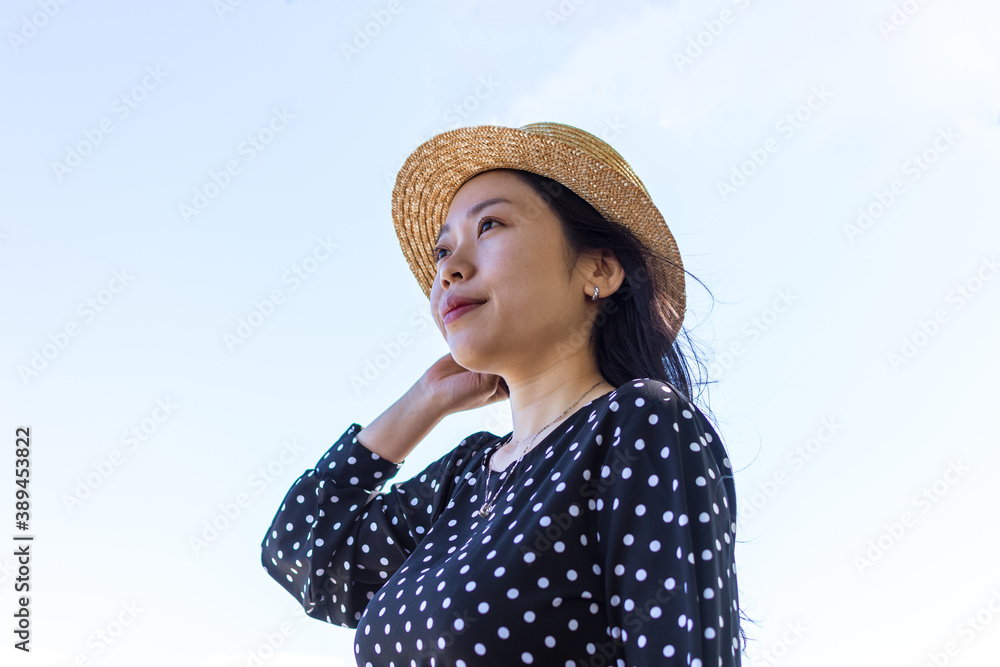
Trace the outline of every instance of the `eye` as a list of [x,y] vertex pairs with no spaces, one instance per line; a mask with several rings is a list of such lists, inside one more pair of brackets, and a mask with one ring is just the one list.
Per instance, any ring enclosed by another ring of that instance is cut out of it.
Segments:
[[[491,223],[496,224],[500,224],[498,220],[490,217],[486,217],[481,219],[479,223],[479,229],[481,230],[487,224]],[[435,263],[441,259],[439,252],[447,249],[440,246],[436,246],[431,250],[434,255]]]

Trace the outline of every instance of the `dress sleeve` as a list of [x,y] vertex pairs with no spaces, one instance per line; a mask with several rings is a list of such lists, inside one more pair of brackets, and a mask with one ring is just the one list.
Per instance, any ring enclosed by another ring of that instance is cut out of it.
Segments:
[[606,595],[609,627],[629,666],[739,667],[740,663],[739,608],[734,556],[736,507],[732,471],[720,440],[704,416],[670,384],[650,380],[634,380],[632,389],[623,393],[611,407],[617,411],[612,441],[606,452],[597,483],[596,511],[598,554]]
[[301,603],[307,616],[345,627],[355,628],[367,603],[416,548],[446,504],[475,437],[470,436],[415,477],[393,485],[388,492],[380,493],[381,486],[397,473],[402,464],[384,459],[365,447],[355,436],[363,428],[354,422],[318,461],[316,467],[306,471],[291,485],[262,542],[261,562],[266,572]]

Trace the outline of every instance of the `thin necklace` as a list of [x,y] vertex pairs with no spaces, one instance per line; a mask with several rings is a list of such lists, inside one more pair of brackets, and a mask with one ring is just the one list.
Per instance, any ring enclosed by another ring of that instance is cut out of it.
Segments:
[[[486,518],[490,516],[494,508],[494,502],[499,494],[505,481],[513,477],[514,470],[540,433],[563,417],[582,400],[584,396],[605,381],[603,378],[599,382],[584,392],[582,396],[561,415],[538,431],[532,439],[529,447],[524,450],[514,464],[510,467],[508,476],[505,480],[501,481],[492,498],[489,498],[488,493],[489,480],[492,472],[492,469],[487,459],[487,468],[488,472],[486,480],[486,484],[484,493],[487,497],[483,505],[478,512],[481,517]],[[504,444],[502,443],[493,452],[497,451]]]

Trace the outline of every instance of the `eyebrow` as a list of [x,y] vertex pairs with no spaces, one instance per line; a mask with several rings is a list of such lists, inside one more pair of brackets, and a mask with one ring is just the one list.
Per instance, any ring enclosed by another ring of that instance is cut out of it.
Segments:
[[[466,214],[466,218],[469,218],[477,214],[487,207],[499,203],[512,203],[511,201],[503,197],[496,197],[484,200],[470,207]],[[438,235],[436,242],[440,242],[440,239],[450,228],[446,222],[442,227]]]

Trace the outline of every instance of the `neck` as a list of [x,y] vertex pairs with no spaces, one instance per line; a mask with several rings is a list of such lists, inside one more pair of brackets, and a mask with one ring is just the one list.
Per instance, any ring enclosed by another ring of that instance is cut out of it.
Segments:
[[553,374],[540,375],[520,382],[507,380],[510,391],[513,431],[509,447],[520,452],[526,451],[542,440],[566,419],[588,402],[613,390],[614,386],[604,380],[597,369],[585,369],[570,376],[557,377]]

